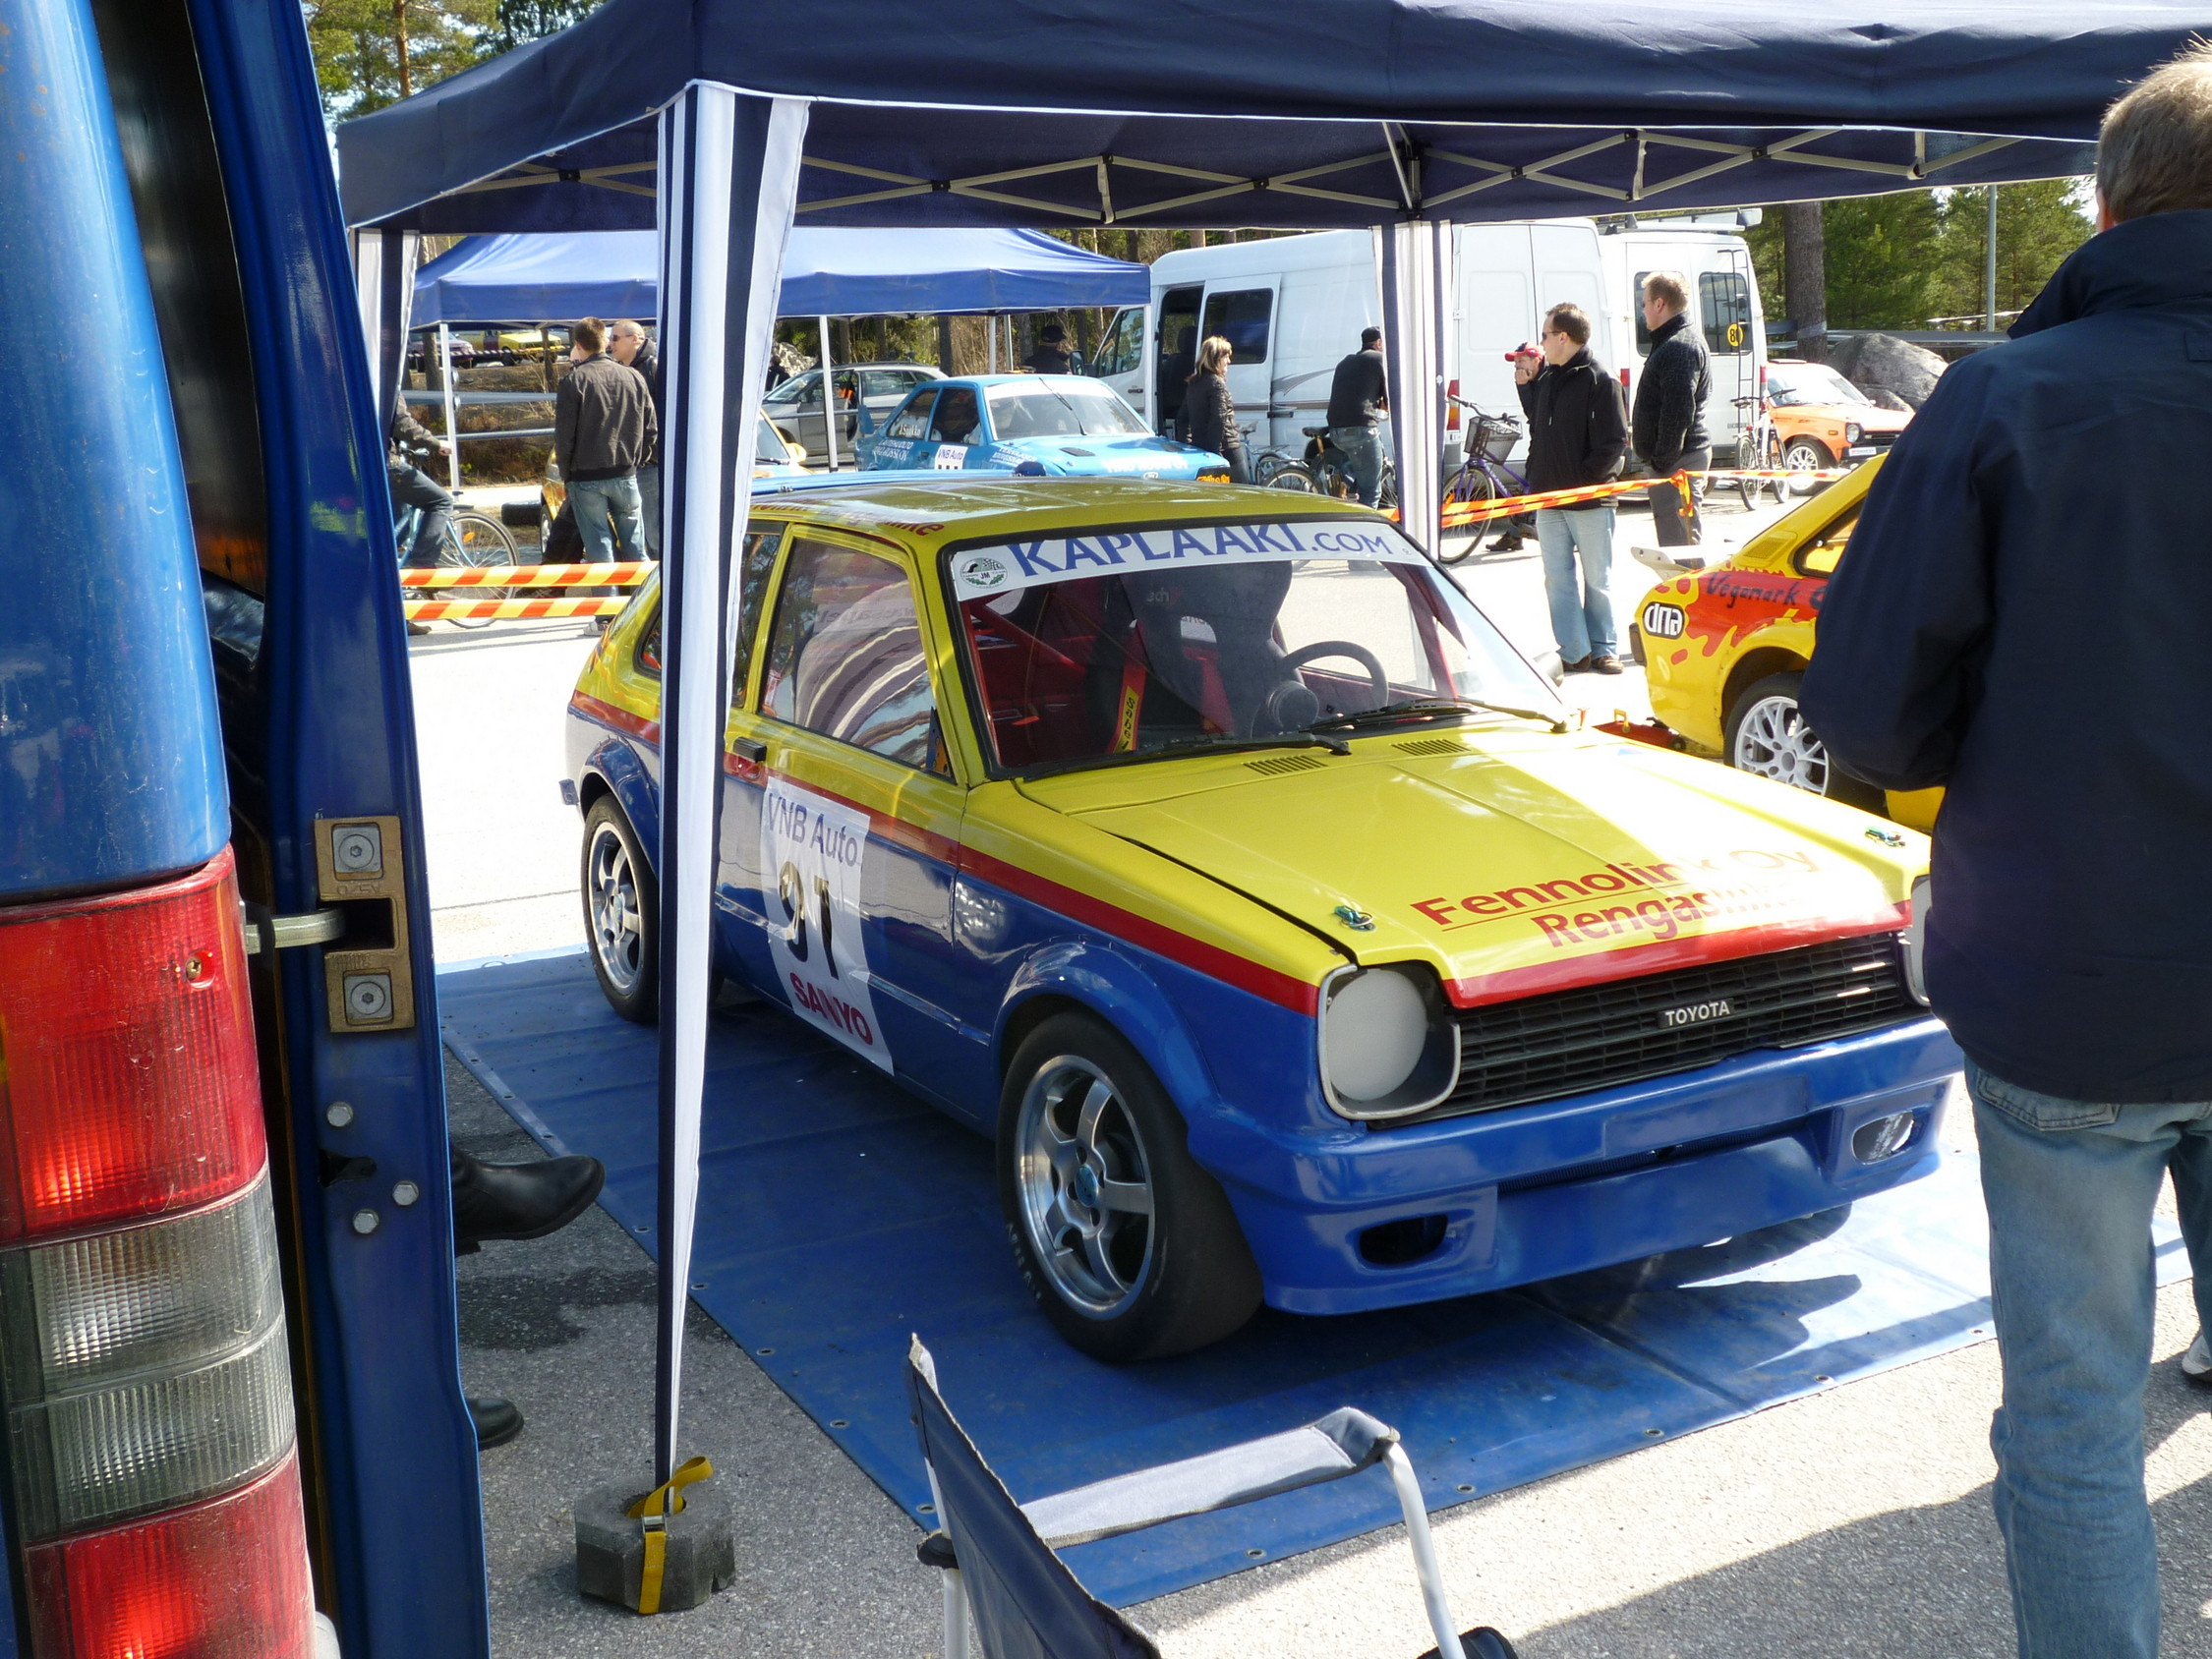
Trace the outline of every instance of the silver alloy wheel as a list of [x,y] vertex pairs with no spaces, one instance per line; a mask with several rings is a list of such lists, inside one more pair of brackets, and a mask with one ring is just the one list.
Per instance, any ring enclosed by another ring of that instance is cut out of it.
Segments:
[[646,967],[643,958],[643,923],[638,897],[636,874],[622,838],[611,824],[601,823],[592,841],[588,865],[588,887],[594,950],[608,979],[619,996],[627,997],[635,990]]
[[1809,472],[1821,470],[1828,465],[1828,457],[1809,441],[1798,441],[1790,444],[1783,452],[1783,469],[1793,472]]
[[1824,796],[1829,792],[1830,763],[1824,746],[1806,722],[1794,698],[1777,695],[1761,699],[1745,713],[1735,736],[1730,762],[1738,769]]
[[1144,1286],[1154,1247],[1154,1200],[1149,1162],[1138,1130],[1111,1080],[1095,1063],[1078,1056],[1063,1054],[1037,1068],[1024,1095],[1017,1124],[1018,1182],[1023,1224],[1031,1249],[1062,1300],[1088,1317],[1105,1319],[1125,1311]]

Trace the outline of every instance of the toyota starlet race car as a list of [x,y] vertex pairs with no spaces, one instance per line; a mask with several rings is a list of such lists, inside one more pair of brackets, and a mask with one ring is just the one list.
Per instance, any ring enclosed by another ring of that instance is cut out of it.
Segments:
[[1102,382],[1079,375],[1026,374],[937,380],[918,388],[876,432],[863,435],[855,445],[862,470],[1021,470],[1055,476],[1104,476],[1147,479],[1227,481],[1230,475],[1225,457],[1151,433],[1138,414]]
[[1920,831],[1931,830],[1944,791],[1886,792],[1835,766],[1798,709],[1799,688],[1814,649],[1817,618],[1829,579],[1838,564],[1881,460],[1879,456],[1781,517],[1721,563],[1660,583],[1649,593],[1632,620],[1654,715],[1666,728],[1743,771],[1890,817]]
[[[1074,1344],[1112,1361],[1189,1350],[1235,1331],[1258,1305],[1329,1314],[1463,1295],[1711,1241],[1834,1207],[1930,1172],[1953,1045],[1920,1003],[1905,930],[1925,844],[1854,811],[1574,724],[1549,684],[1389,521],[1358,507],[1242,486],[1005,479],[866,480],[757,489],[737,565],[741,598],[722,805],[716,965],[997,1143],[1000,1195],[1018,1263],[1042,1309]],[[570,701],[570,780],[585,816],[581,879],[594,964],[617,1011],[654,1017],[660,603],[648,587],[598,647]]]

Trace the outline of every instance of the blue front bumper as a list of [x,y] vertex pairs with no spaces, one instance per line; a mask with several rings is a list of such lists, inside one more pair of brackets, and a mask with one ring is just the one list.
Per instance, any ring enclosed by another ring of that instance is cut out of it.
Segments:
[[[1272,1130],[1240,1116],[1193,1127],[1192,1151],[1224,1182],[1263,1274],[1269,1305],[1304,1314],[1350,1313],[1501,1288],[1702,1244],[1831,1209],[1934,1172],[1944,1098],[1961,1059],[1946,1028],[1929,1018],[1803,1049],[1765,1052],[1696,1071],[1583,1096],[1391,1129],[1352,1128],[1319,1136]],[[1868,1120],[1909,1111],[1920,1122],[1906,1148],[1871,1167],[1853,1156],[1852,1134]],[[1407,1237],[1435,1242],[1413,1259],[1382,1266],[1372,1255],[1403,1256]],[[1391,1223],[1409,1224],[1367,1241],[1361,1235]]]

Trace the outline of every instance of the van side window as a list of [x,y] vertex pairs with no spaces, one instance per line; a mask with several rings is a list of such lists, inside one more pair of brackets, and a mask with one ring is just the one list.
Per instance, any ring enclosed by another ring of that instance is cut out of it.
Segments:
[[1265,361],[1268,355],[1270,315],[1273,296],[1269,289],[1218,292],[1206,296],[1200,339],[1216,336],[1227,338],[1233,347],[1232,363],[1253,363]]
[[1744,275],[1734,272],[1703,272],[1698,279],[1702,323],[1709,353],[1717,356],[1749,354],[1753,350],[1749,289]]
[[1091,372],[1096,375],[1113,375],[1135,371],[1140,364],[1144,315],[1142,309],[1132,308],[1121,312],[1100,350]]

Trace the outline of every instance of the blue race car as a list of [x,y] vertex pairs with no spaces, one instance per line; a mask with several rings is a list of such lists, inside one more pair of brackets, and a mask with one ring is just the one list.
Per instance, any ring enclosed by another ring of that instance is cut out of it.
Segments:
[[916,389],[878,431],[862,435],[856,444],[861,470],[1023,470],[1063,476],[1097,476],[1227,482],[1230,475],[1223,456],[1151,433],[1135,411],[1100,381],[1077,375],[1021,374],[936,380]]

